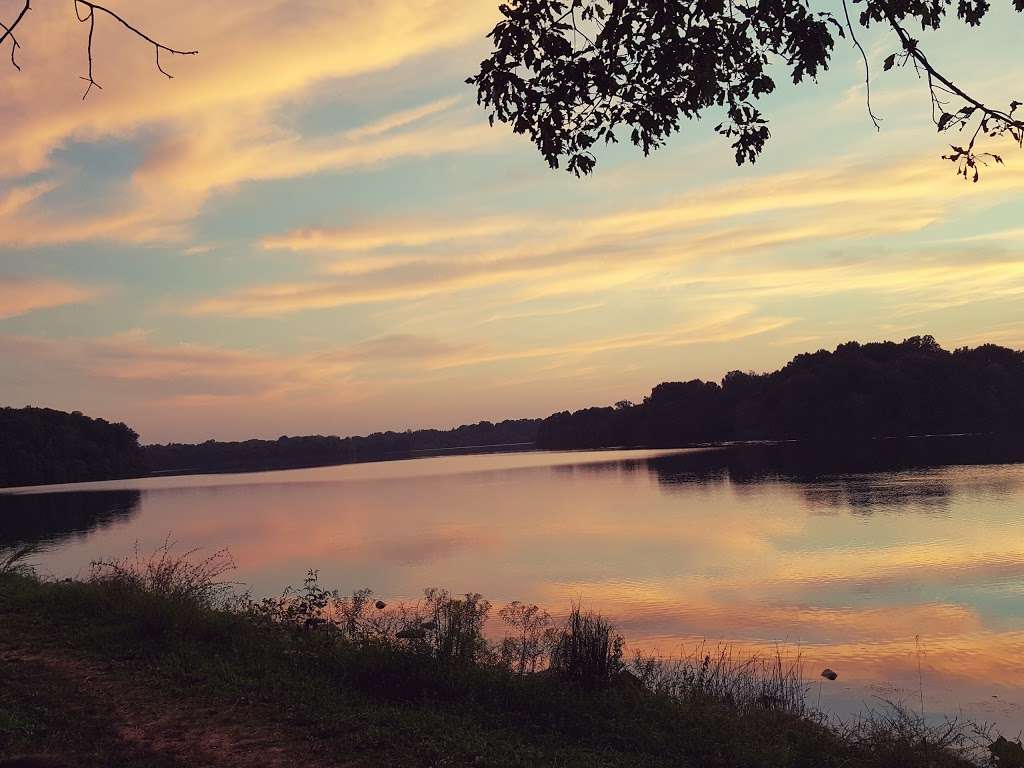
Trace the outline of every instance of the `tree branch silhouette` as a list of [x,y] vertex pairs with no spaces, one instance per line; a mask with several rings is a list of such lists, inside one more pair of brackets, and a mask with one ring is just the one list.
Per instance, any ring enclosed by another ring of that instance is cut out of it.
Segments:
[[[74,9],[79,22],[88,24],[86,48],[88,66],[87,75],[80,78],[86,82],[87,86],[82,98],[86,98],[93,88],[103,89],[94,77],[94,54],[93,45],[97,14],[104,14],[145,42],[153,46],[155,54],[155,64],[158,71],[170,79],[174,77],[162,66],[161,53],[172,55],[198,55],[198,50],[180,50],[160,42],[129,22],[116,12],[101,4],[85,0],[74,0]],[[16,51],[22,47],[15,35],[15,29],[22,23],[31,7],[31,0],[25,0],[20,12],[9,24],[0,22],[0,45],[4,44],[9,38],[11,42],[11,63],[19,72],[21,68],[16,59]]]
[[861,55],[865,71],[866,105],[867,112],[877,132],[881,130],[880,119],[874,113],[872,109],[871,98],[870,67],[869,61],[866,52],[857,37],[852,24],[848,9],[847,0],[843,0],[843,8],[847,29],[849,32],[851,40],[859,51]]
[[[507,0],[498,7],[501,17],[489,34],[493,50],[467,82],[476,88],[478,104],[487,109],[489,121],[500,120],[531,139],[551,168],[561,167],[581,177],[592,172],[599,144],[618,143],[617,132],[625,129],[632,143],[646,155],[665,144],[686,122],[700,120],[708,111],[725,115],[715,130],[731,141],[737,164],[756,162],[771,135],[758,101],[778,88],[777,75],[788,75],[792,85],[815,79],[831,65],[837,38],[849,38],[864,63],[867,113],[877,131],[881,126],[872,104],[871,64],[856,30],[876,22],[897,36],[902,52],[885,58],[883,72],[909,63],[927,80],[937,129],[967,131],[970,141],[942,157],[955,162],[958,175],[978,180],[978,165],[1003,162],[1001,156],[975,149],[980,138],[1009,135],[1022,146],[1024,123],[1014,112],[1022,104],[1014,100],[1006,111],[986,105],[935,68],[907,30],[911,22],[936,31],[954,16],[974,28],[990,10],[989,0],[854,0],[862,8],[855,25],[847,0],[843,0],[841,18],[828,9],[816,10],[812,0],[659,0]],[[959,111],[947,112],[946,102],[955,98],[964,102]],[[1010,0],[1016,12],[1024,12],[1024,0]]]
[[93,87],[103,89],[95,79],[94,74],[93,39],[97,12],[102,12],[118,22],[124,27],[154,47],[156,69],[170,79],[174,77],[162,67],[160,59],[161,51],[174,55],[198,55],[198,50],[178,50],[159,42],[131,24],[115,12],[102,5],[85,0],[74,0],[77,18],[80,22],[89,24],[87,44],[88,74],[80,79],[87,81],[88,85],[83,96],[83,101],[88,95]]
[[[885,9],[885,17],[899,38],[903,50],[902,67],[911,61],[919,74],[924,71],[932,105],[932,119],[940,133],[953,129],[963,130],[974,120],[978,120],[967,146],[950,145],[952,151],[942,157],[957,165],[957,174],[975,182],[980,178],[979,165],[987,165],[985,157],[999,164],[1004,163],[1000,155],[988,152],[979,152],[975,150],[976,141],[982,132],[991,137],[1010,135],[1019,147],[1024,146],[1024,121],[1014,117],[1015,112],[1022,102],[1011,101],[1007,112],[989,106],[960,88],[934,67],[919,45],[919,41],[913,38],[889,10]],[[958,98],[967,104],[954,113],[945,112],[946,102],[942,95]],[[895,64],[897,55],[893,54],[885,61],[885,68],[889,69]]]
[[0,28],[4,31],[0,38],[0,45],[2,45],[7,38],[11,38],[11,63],[18,71],[22,71],[16,60],[16,52],[20,45],[14,34],[14,30],[21,22],[27,13],[31,9],[30,0],[25,0],[23,7],[16,18],[8,25],[4,24],[0,21]]

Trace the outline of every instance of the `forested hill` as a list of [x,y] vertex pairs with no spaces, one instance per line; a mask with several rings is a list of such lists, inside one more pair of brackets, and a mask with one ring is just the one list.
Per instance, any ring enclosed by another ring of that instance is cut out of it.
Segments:
[[243,471],[327,465],[376,460],[409,458],[433,451],[476,448],[513,444],[534,444],[541,419],[518,419],[495,423],[484,421],[447,430],[428,429],[399,432],[389,431],[354,437],[321,436],[281,437],[275,440],[249,440],[238,442],[207,441],[199,444],[148,445],[143,449],[150,471],[163,473],[200,471],[209,472]]
[[825,350],[799,355],[779,371],[761,374],[730,371],[720,383],[697,380],[659,384],[640,405],[622,401],[615,406],[554,414],[543,421],[538,434],[539,448],[586,448],[616,446],[674,446],[722,440],[860,438],[930,434],[1024,432],[1024,353],[990,344],[947,352],[930,335],[893,342],[840,344],[833,353]]
[[145,472],[145,465],[137,434],[125,424],[87,417],[78,412],[70,413],[44,408],[27,407],[19,409],[2,407],[0,411],[0,487],[73,482],[136,476]]

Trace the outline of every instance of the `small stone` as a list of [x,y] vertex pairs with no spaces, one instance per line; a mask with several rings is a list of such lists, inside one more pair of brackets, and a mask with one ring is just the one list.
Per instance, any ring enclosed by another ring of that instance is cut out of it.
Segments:
[[386,607],[386,603],[382,600],[378,600],[377,602],[376,600],[375,606],[378,610],[382,610]]
[[829,668],[825,668],[821,673],[821,676],[831,681],[837,680],[838,675],[836,672]]

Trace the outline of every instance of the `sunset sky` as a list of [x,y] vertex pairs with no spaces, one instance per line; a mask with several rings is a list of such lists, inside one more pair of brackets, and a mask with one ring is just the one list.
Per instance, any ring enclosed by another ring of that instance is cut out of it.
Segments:
[[[86,31],[65,3],[37,2],[19,30],[21,72],[0,64],[0,405],[46,405],[130,423],[148,441],[227,439],[313,433],[348,434],[530,416],[641,397],[661,380],[719,377],[729,369],[773,370],[797,353],[837,344],[931,333],[947,348],[986,341],[1024,347],[1023,151],[1005,148],[1006,167],[985,170],[978,185],[963,183],[939,157],[949,142],[930,125],[927,91],[909,69],[882,73],[880,61],[895,49],[893,37],[861,36],[875,64],[872,95],[884,129],[876,134],[865,113],[862,61],[840,40],[832,68],[816,85],[786,86],[765,102],[774,135],[757,166],[737,168],[710,115],[647,159],[626,144],[602,155],[594,176],[581,180],[548,168],[528,140],[489,124],[464,81],[489,49],[484,36],[496,19],[496,0],[254,0],[244,3],[120,3],[119,11],[169,45],[200,49],[198,57],[161,59],[173,81],[154,71],[152,50],[101,17],[96,28],[96,89],[82,102]],[[961,84],[1000,104],[1024,96],[1015,61],[1024,19],[999,1],[981,31],[951,23],[948,33],[924,38],[932,60]],[[0,20],[8,21],[22,3],[0,0]]]

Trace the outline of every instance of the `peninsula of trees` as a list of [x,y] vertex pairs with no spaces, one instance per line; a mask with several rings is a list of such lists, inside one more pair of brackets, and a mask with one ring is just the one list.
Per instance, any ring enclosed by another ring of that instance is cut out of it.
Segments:
[[0,486],[71,482],[143,475],[268,470],[407,458],[445,451],[480,451],[509,445],[550,449],[653,446],[670,447],[738,440],[849,440],[910,435],[1024,433],[1024,352],[989,344],[947,352],[929,335],[896,342],[844,343],[831,352],[824,350],[799,355],[778,371],[760,374],[731,371],[719,383],[696,380],[658,384],[642,402],[556,413],[547,418],[481,422],[446,430],[434,429],[380,432],[360,437],[310,436],[244,441],[139,446],[137,433],[124,425],[43,408],[0,409]]

